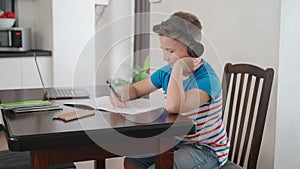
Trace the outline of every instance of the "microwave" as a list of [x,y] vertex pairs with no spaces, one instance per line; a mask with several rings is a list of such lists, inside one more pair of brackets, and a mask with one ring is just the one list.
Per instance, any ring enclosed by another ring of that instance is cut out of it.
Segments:
[[0,51],[16,52],[21,51],[26,51],[31,50],[31,30],[30,28],[26,28],[12,27],[14,28],[0,29]]

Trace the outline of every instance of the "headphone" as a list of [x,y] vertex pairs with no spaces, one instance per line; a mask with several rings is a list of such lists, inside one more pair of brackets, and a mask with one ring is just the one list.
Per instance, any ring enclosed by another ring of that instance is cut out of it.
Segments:
[[165,23],[169,23],[173,25],[181,31],[184,35],[190,44],[188,46],[188,55],[194,58],[200,57],[204,52],[204,48],[203,44],[200,43],[196,41],[195,40],[192,36],[188,31],[187,27],[183,20],[183,19],[180,18],[175,16],[176,17],[172,16],[170,18],[165,21]]

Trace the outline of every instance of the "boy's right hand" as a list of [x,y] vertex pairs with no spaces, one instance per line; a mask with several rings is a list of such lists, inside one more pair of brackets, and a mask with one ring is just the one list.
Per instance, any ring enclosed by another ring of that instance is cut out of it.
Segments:
[[110,101],[113,106],[118,107],[126,107],[126,106],[125,102],[130,100],[129,93],[129,87],[131,86],[126,86],[122,88],[121,88],[117,93],[119,97],[119,98],[112,92],[111,91],[110,97]]
[[111,93],[109,98],[112,105],[116,107],[125,107],[125,103],[122,99],[122,97],[119,93],[120,97],[120,99],[116,97],[113,93]]

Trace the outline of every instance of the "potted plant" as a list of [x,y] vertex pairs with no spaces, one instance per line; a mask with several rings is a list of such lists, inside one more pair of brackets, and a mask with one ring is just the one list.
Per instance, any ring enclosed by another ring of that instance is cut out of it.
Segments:
[[122,87],[130,84],[133,83],[140,81],[147,78],[149,75],[150,61],[150,60],[149,56],[147,56],[144,62],[143,67],[137,66],[134,67],[132,71],[133,71],[133,75],[132,76],[131,81],[122,79],[120,78],[115,79],[111,80],[113,85],[117,87]]

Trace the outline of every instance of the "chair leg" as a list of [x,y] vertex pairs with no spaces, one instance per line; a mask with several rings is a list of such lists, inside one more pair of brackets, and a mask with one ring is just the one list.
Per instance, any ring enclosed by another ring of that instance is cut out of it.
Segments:
[[101,159],[99,160],[95,160],[94,163],[94,168],[97,169],[105,169],[105,159]]

